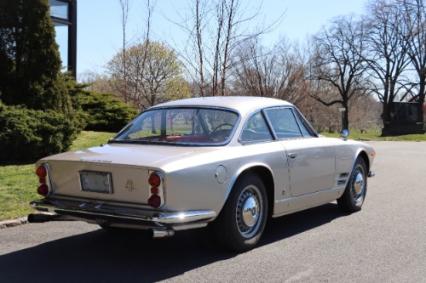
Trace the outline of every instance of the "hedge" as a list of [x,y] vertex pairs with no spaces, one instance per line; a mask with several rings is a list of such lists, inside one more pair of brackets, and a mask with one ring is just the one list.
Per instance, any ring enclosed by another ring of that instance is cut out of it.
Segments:
[[45,111],[28,109],[17,106],[6,106],[0,103],[0,162],[15,162],[34,161],[42,157],[67,150],[81,129],[82,125],[78,119],[67,117],[63,114],[50,110]]
[[84,91],[78,95],[78,103],[79,105],[86,115],[86,126],[85,130],[99,131],[116,132],[121,129],[137,115],[137,110],[129,106],[111,94]]

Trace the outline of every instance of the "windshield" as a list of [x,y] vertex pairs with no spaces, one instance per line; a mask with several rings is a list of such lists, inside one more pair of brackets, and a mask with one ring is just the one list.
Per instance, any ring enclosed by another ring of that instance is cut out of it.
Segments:
[[139,116],[113,139],[112,142],[125,142],[165,144],[214,145],[223,144],[229,140],[238,120],[238,115],[234,112],[227,110],[208,108],[197,108],[165,108],[149,110],[143,113]]

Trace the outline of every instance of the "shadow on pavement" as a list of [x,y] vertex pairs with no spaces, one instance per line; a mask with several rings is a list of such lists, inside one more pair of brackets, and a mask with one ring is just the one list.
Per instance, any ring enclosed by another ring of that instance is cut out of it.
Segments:
[[[222,250],[216,245],[209,241],[206,229],[178,232],[173,238],[154,240],[147,237],[146,233],[138,231],[123,231],[119,233],[114,233],[98,230],[45,243],[26,249],[0,256],[0,281],[5,282],[85,282],[89,281],[102,282],[148,282],[166,279],[214,262],[227,259],[236,256]],[[259,246],[267,245],[325,224],[339,217],[344,216],[337,208],[336,204],[331,203],[326,205],[295,214],[271,220],[268,224]]]

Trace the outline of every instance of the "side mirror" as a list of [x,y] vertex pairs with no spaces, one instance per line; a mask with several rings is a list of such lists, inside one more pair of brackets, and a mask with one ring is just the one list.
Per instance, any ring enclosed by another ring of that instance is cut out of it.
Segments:
[[341,138],[344,138],[342,139],[347,140],[348,137],[350,133],[351,132],[347,129],[343,129],[340,133]]

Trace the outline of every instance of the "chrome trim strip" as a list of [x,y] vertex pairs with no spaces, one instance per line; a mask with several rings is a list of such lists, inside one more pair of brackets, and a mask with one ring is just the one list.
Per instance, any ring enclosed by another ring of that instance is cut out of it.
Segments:
[[210,220],[216,216],[215,212],[211,210],[195,210],[175,212],[176,211],[163,211],[129,208],[115,205],[111,205],[104,203],[98,203],[84,202],[51,200],[43,199],[43,200],[31,202],[31,206],[39,211],[60,213],[76,213],[91,216],[107,217],[126,220],[135,220],[146,221],[161,224],[181,224],[195,222],[205,220]]
[[161,213],[157,216],[152,218],[152,222],[157,222],[165,224],[186,223],[190,222],[194,222],[202,220],[214,218],[217,214],[213,211],[207,210],[192,210],[194,211],[174,212],[170,213],[170,212],[165,213]]

